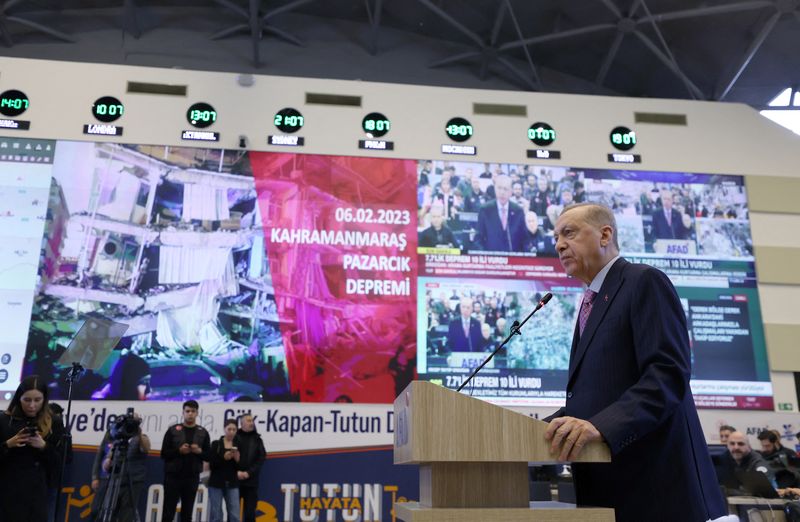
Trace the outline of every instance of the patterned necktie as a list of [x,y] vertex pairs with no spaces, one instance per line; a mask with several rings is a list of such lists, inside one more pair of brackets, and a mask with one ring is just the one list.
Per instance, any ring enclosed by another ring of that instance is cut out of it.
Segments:
[[584,293],[581,307],[579,315],[579,334],[582,336],[584,330],[590,314],[592,309],[592,304],[597,294],[597,293],[587,288]]

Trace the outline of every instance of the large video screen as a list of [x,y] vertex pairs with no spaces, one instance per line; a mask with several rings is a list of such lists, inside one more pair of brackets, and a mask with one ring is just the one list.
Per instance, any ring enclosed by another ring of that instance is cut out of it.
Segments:
[[693,360],[692,386],[699,407],[773,408],[743,177],[685,173],[582,169],[537,165],[401,160],[100,143],[0,138],[0,181],[1,207],[0,288],[4,336],[0,350],[0,391],[10,393],[24,375],[37,374],[50,382],[55,398],[67,394],[66,372],[77,359],[87,368],[73,386],[74,399],[334,402],[389,403],[415,377],[455,388],[507,336],[515,319],[521,321],[548,291],[555,296],[465,389],[472,395],[506,405],[553,406],[563,404],[569,353],[583,285],[565,275],[555,254],[552,227],[561,209],[572,202],[597,201],[611,206],[617,217],[622,254],[631,261],[651,264],[665,271],[675,284],[688,318]]

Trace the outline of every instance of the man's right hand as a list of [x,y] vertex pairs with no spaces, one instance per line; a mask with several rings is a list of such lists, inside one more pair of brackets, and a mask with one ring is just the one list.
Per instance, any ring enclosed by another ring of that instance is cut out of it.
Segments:
[[98,479],[94,479],[91,483],[91,489],[96,492],[98,490],[100,482]]
[[179,448],[179,453],[183,455],[190,453],[191,449],[188,443],[183,443]]

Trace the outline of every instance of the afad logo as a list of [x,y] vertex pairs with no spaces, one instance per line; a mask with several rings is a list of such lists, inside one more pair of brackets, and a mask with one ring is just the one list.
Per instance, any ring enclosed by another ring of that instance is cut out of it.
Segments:
[[395,502],[407,502],[406,498],[398,495],[397,485],[369,484],[340,484],[336,483],[310,484],[282,483],[281,488],[284,498],[283,515],[282,522],[396,522],[393,506]]

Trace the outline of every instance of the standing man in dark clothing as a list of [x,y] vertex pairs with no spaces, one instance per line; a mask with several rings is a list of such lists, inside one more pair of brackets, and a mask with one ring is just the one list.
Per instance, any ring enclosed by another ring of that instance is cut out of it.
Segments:
[[199,406],[195,400],[188,400],[183,405],[183,422],[170,427],[164,437],[160,456],[165,462],[164,497],[164,506],[162,522],[172,522],[175,515],[178,500],[181,500],[181,522],[191,522],[195,498],[199,483],[199,475],[203,467],[203,461],[208,461],[210,454],[210,440],[208,432],[196,422]]
[[239,484],[239,495],[243,502],[243,522],[256,522],[255,514],[258,497],[259,474],[266,455],[264,444],[262,438],[255,430],[254,420],[252,414],[244,414],[239,421],[241,425],[237,435],[240,455],[238,476]]

